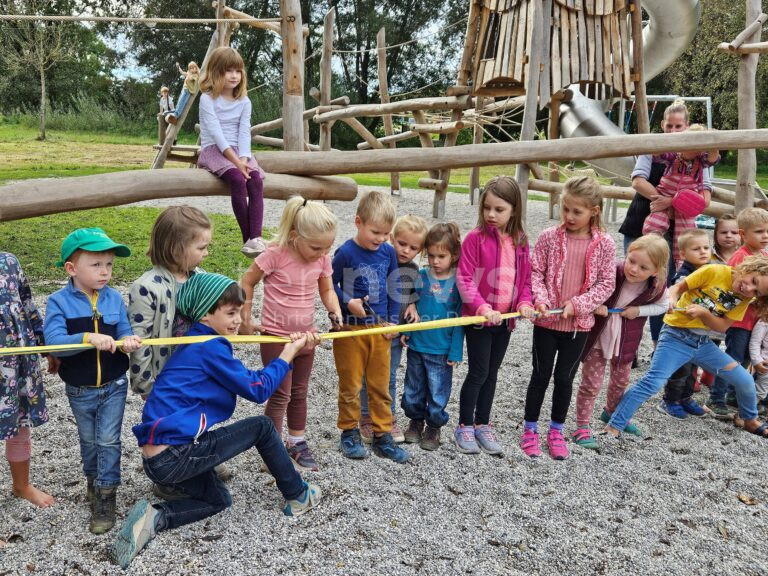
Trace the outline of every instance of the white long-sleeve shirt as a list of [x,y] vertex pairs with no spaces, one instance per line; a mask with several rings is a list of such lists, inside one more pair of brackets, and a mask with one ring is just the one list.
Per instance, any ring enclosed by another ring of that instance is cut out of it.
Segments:
[[761,363],[768,359],[768,323],[760,319],[753,328],[750,339],[749,348],[750,357],[753,365]]
[[229,147],[237,147],[239,157],[251,157],[251,145],[250,120],[252,108],[251,101],[246,97],[236,100],[229,100],[222,97],[213,98],[205,92],[200,99],[199,109],[201,136],[201,149],[215,144],[222,153]]

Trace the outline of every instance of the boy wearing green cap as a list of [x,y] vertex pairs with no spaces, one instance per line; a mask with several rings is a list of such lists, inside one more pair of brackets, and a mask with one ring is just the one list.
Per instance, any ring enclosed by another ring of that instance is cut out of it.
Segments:
[[321,489],[302,480],[271,420],[265,416],[253,416],[213,428],[228,421],[234,412],[238,397],[257,403],[265,402],[279,386],[292,367],[291,363],[298,352],[306,346],[313,347],[319,342],[319,336],[312,333],[292,333],[280,356],[260,370],[250,370],[234,356],[232,343],[218,335],[237,335],[241,322],[240,312],[246,295],[234,280],[218,274],[198,273],[185,282],[179,290],[176,303],[178,311],[194,321],[186,336],[208,337],[203,342],[179,345],[157,377],[143,408],[141,423],[132,428],[142,450],[145,474],[155,483],[167,486],[184,497],[151,504],[146,500],[138,501],[128,514],[112,549],[112,560],[125,569],[158,532],[179,527],[217,514],[231,505],[232,501],[229,491],[214,471],[214,467],[251,448],[256,448],[285,500],[283,514],[295,517],[313,508],[321,498]]
[[[116,490],[120,483],[121,429],[127,391],[128,354],[141,346],[141,340],[133,335],[121,294],[107,285],[111,277],[114,256],[127,257],[131,254],[127,246],[114,242],[100,228],[82,228],[74,231],[65,238],[61,247],[61,259],[56,265],[64,268],[69,276],[68,285],[50,296],[47,303],[44,327],[45,340],[48,345],[75,344],[92,344],[94,349],[54,353],[61,361],[59,373],[66,386],[66,393],[77,424],[83,470],[87,479],[87,496],[91,509],[89,529],[93,534],[101,534],[111,529],[115,521]],[[123,340],[119,350],[115,340]]]

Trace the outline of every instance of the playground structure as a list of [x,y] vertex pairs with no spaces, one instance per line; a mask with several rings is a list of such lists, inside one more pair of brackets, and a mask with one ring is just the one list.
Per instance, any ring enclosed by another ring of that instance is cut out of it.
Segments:
[[[319,87],[308,90],[319,105],[304,110],[303,37],[309,31],[301,24],[299,0],[281,0],[279,24],[275,19],[259,20],[225,6],[225,2],[214,2],[217,25],[201,68],[214,48],[228,44],[233,32],[245,24],[281,35],[284,56],[283,117],[251,127],[254,141],[284,150],[254,154],[266,170],[265,197],[282,199],[296,193],[313,198],[351,200],[357,195],[354,181],[332,175],[362,172],[391,172],[392,192],[399,191],[399,171],[424,170],[427,174],[418,184],[434,191],[433,216],[442,218],[451,168],[471,167],[470,189],[479,187],[479,166],[517,163],[520,186],[549,193],[554,200],[560,187],[556,160],[591,160],[598,172],[624,184],[632,165],[629,155],[674,150],[691,150],[712,147],[740,150],[739,187],[736,192],[715,189],[710,213],[718,214],[751,204],[754,191],[754,163],[742,173],[741,153],[768,145],[768,130],[754,130],[754,69],[752,75],[752,124],[741,124],[742,85],[740,72],[740,127],[752,130],[678,135],[627,136],[604,114],[604,102],[636,93],[639,132],[649,132],[644,80],[658,74],[683,52],[697,30],[699,0],[641,0],[651,22],[643,31],[640,0],[471,0],[464,48],[455,84],[443,97],[419,98],[391,102],[387,87],[385,30],[380,30],[377,39],[380,104],[351,105],[347,96],[333,97],[330,86],[335,11],[325,15]],[[175,138],[189,111],[193,97],[174,125],[167,126],[150,170],[58,180],[25,181],[0,187],[3,198],[0,221],[71,210],[123,204],[150,198],[228,193],[219,180],[202,170],[161,170],[167,161],[195,164],[198,146],[174,146]],[[482,145],[484,126],[502,121],[522,108],[521,142]],[[728,45],[731,52],[758,50],[759,27],[752,0],[747,0],[749,28]],[[332,152],[332,126],[343,121],[362,137],[358,152]],[[549,141],[533,141],[536,113],[549,106]],[[357,118],[381,115],[386,135],[377,139]],[[603,188],[606,198],[630,199],[635,192],[629,187],[608,186]],[[392,119],[394,114],[413,117],[409,129],[395,135]],[[459,130],[474,126],[474,144],[455,147]],[[320,124],[320,139],[316,145],[308,141],[308,121]],[[418,137],[422,147],[394,150],[397,142]],[[432,134],[446,135],[443,149],[433,149]],[[283,138],[264,136],[282,128]],[[550,161],[549,174],[537,163]]]

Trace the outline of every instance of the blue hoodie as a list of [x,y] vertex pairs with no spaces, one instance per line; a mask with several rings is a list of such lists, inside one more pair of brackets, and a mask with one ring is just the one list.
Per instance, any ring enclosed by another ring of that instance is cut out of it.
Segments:
[[[238,396],[257,403],[264,403],[278,387],[291,368],[289,364],[278,358],[259,371],[249,370],[241,361],[234,357],[232,344],[224,338],[215,338],[203,343],[182,345],[177,348],[157,377],[142,412],[142,423],[131,428],[141,447],[146,444],[159,445],[182,445],[195,442],[199,436],[215,425],[229,419],[233,414]],[[186,336],[217,335],[213,329],[201,323],[194,323]]]

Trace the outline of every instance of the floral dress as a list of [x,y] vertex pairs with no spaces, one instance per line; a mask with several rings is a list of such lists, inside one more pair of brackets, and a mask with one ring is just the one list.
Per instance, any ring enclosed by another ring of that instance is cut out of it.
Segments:
[[[0,440],[8,439],[17,435],[20,427],[32,427],[48,422],[48,412],[46,408],[44,386],[37,353],[32,355],[0,356]],[[16,257],[10,253],[0,252],[0,348],[43,345],[43,319],[32,300],[30,287]]]

